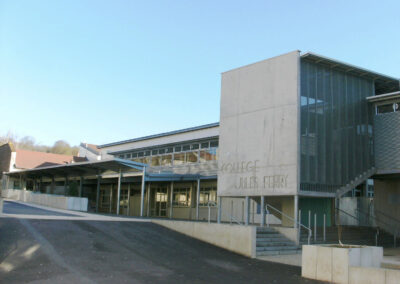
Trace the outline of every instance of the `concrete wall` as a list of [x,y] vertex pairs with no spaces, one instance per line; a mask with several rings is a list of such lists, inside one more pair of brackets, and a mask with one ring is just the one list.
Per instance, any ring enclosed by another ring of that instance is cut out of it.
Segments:
[[358,218],[356,219],[342,212],[339,212],[340,222],[341,225],[362,226],[374,226],[376,225],[373,218],[369,218],[368,215],[373,216],[374,214],[374,204],[372,198],[362,197],[343,197],[339,199],[339,208],[344,211]]
[[222,74],[220,129],[218,191],[218,196],[236,196],[285,195],[293,195],[297,193],[298,187],[298,172],[299,94],[299,52],[295,51],[290,53],[229,71]]
[[373,275],[369,278],[363,278],[363,280],[368,279],[374,279],[373,281],[369,280],[365,282],[359,280],[357,270],[352,270],[353,267],[360,267],[365,268],[366,271],[375,271],[379,270],[383,257],[383,247],[358,247],[354,246],[349,248],[345,247],[314,245],[303,245],[302,256],[302,277],[337,283],[386,283],[381,281],[375,282],[377,278]]
[[167,220],[152,220],[152,222],[189,236],[214,245],[249,257],[256,257],[256,226],[245,226],[211,223],[211,224],[200,222],[181,221]]
[[61,209],[80,211],[87,211],[88,205],[88,199],[86,198],[72,197],[60,196],[48,194],[35,193],[30,191],[9,189],[5,189],[1,191],[1,197],[11,199],[22,201],[24,202],[37,204],[51,207]]
[[[391,233],[397,230],[398,236],[400,233],[400,179],[386,180],[379,180],[375,179],[374,182],[374,207],[375,215],[379,221],[377,225]],[[397,223],[394,219],[398,220]]]

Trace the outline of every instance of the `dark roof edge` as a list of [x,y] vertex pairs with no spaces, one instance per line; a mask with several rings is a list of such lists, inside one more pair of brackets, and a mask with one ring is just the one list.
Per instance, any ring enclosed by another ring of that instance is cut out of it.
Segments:
[[217,123],[212,123],[194,127],[188,128],[157,134],[142,137],[126,140],[110,143],[96,146],[100,149],[101,148],[103,148],[118,145],[134,142],[140,141],[168,136],[178,134],[194,131],[210,128],[216,127],[219,126],[219,122],[215,122]]
[[373,74],[376,76],[383,77],[387,79],[396,81],[400,81],[400,79],[373,71],[357,66],[341,61],[331,58],[324,56],[311,52],[306,52],[302,54],[301,53],[300,57],[303,58],[311,57],[312,56],[320,58],[320,59],[341,65],[344,65],[349,67],[353,69],[357,69],[363,72]]

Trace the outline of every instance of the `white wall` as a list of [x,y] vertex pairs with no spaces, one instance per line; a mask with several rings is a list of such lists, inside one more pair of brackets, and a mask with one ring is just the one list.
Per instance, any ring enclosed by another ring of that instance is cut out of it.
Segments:
[[290,53],[229,71],[222,74],[219,155],[218,196],[226,196],[292,195],[297,193],[298,180],[298,161],[299,73],[299,51]]
[[154,219],[152,222],[189,236],[228,250],[250,257],[255,257],[256,253],[256,226],[244,226],[212,223],[210,224],[202,222],[179,221],[169,220],[160,220]]
[[70,197],[53,195],[49,194],[35,193],[30,191],[22,190],[6,189],[1,190],[1,197],[11,199],[22,201],[24,202],[37,204],[51,207],[60,209],[80,211],[87,211],[88,203],[88,198]]

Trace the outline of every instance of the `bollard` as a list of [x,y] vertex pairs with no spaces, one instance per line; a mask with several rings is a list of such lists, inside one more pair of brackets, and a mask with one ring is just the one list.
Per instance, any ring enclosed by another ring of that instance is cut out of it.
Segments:
[[314,241],[316,244],[317,236],[317,215],[315,212],[314,217]]

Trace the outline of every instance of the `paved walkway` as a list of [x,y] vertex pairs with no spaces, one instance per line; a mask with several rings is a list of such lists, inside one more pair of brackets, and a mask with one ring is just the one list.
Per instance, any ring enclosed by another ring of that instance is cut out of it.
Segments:
[[[94,214],[63,211],[24,205],[31,208],[22,208],[14,204],[6,204],[6,212],[0,219],[0,282],[8,283],[173,283],[319,283],[300,278],[300,268],[292,266],[251,259],[230,252],[191,238],[141,219],[102,216]],[[31,212],[35,218],[26,218]],[[62,213],[66,213],[75,216],[66,216]]]

